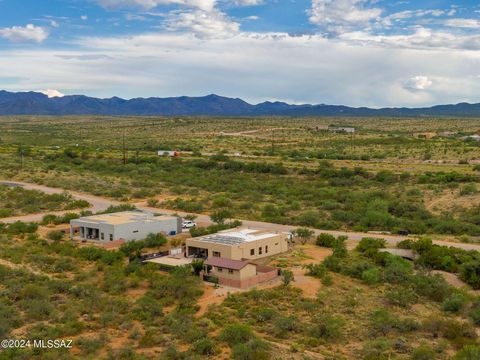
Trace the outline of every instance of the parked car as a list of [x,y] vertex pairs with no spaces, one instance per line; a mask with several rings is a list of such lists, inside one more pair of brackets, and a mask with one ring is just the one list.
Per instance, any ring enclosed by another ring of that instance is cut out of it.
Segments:
[[184,221],[182,224],[182,228],[185,229],[187,229],[192,228],[197,226],[198,225],[194,222],[189,220],[188,221]]

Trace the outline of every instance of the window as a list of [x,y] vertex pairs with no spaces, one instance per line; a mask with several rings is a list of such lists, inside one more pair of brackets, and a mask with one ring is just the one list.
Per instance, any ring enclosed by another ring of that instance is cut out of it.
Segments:
[[255,250],[253,249],[250,250],[250,255],[253,256],[255,255]]
[[268,245],[266,245],[265,248],[265,253],[268,253]]
[[101,240],[104,240],[105,237],[103,231],[101,234]]
[[278,246],[278,243],[275,243],[275,246]]
[[221,253],[217,251],[213,251],[213,257],[221,257]]
[[263,254],[262,253],[262,247],[259,247],[259,255]]
[[229,270],[229,274],[233,274],[234,272],[234,270],[230,269]]
[[134,230],[133,233],[138,233],[140,231],[138,230]]
[[223,270],[223,268],[219,267],[217,267],[217,271],[220,272],[224,271]]
[[109,240],[112,241],[113,241],[113,234],[109,234]]

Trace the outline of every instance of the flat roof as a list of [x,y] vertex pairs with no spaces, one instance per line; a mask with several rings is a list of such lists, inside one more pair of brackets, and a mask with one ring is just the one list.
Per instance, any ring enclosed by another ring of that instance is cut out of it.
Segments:
[[197,241],[222,244],[229,245],[238,245],[244,243],[252,242],[264,239],[266,239],[278,236],[280,234],[262,230],[250,229],[236,229],[234,230],[228,230],[217,233],[196,238],[191,239]]
[[182,266],[190,264],[193,260],[194,259],[188,258],[180,258],[168,256],[164,256],[166,257],[160,257],[147,260],[145,262],[155,263],[158,264],[170,266]]
[[130,223],[139,222],[156,222],[162,220],[168,220],[176,218],[172,216],[154,216],[154,214],[148,212],[136,211],[123,211],[125,212],[120,212],[88,216],[77,219],[72,220],[72,222],[82,222],[100,224],[110,224],[114,225]]

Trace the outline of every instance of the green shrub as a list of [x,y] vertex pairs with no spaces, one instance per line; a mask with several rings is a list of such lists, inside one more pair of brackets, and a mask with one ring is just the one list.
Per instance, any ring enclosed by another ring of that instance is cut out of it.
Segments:
[[409,261],[397,256],[388,256],[386,259],[386,264],[384,274],[385,280],[390,283],[399,284],[407,282],[413,273],[413,266]]
[[263,323],[261,322],[266,322],[272,320],[276,315],[277,314],[275,310],[271,308],[257,308],[253,310],[253,316],[256,320],[258,322]]
[[328,271],[326,266],[322,263],[320,264],[309,264],[304,266],[304,268],[308,270],[306,274],[313,277],[322,278],[326,275],[327,271]]
[[476,259],[478,260],[474,260],[464,263],[460,268],[460,278],[475,289],[480,289],[480,259]]
[[408,287],[402,287],[398,288],[395,288],[387,292],[386,295],[387,301],[392,305],[403,307],[407,307],[412,304],[416,303],[418,298],[416,294],[413,290]]
[[436,358],[436,354],[434,350],[427,344],[423,344],[413,350],[411,358],[413,360],[435,360]]
[[234,345],[245,343],[254,338],[255,336],[253,332],[249,326],[242,324],[236,323],[234,324],[230,324],[224,327],[220,334],[220,340],[227,342],[231,346],[236,346]]
[[362,280],[366,283],[370,285],[378,284],[382,279],[382,275],[381,271],[377,268],[372,268],[362,272],[361,277]]
[[61,231],[49,231],[47,234],[47,238],[53,241],[58,241],[62,240],[65,234]]
[[476,345],[468,345],[464,347],[453,357],[453,360],[476,360],[480,359],[480,346]]
[[325,233],[321,233],[316,239],[316,245],[319,246],[330,248],[333,248],[337,241],[335,237],[332,235]]
[[480,325],[480,299],[477,298],[473,303],[470,310],[469,311],[469,316],[473,321],[476,325]]
[[232,350],[232,356],[234,360],[269,360],[271,357],[269,353],[270,348],[269,344],[262,340],[258,338],[254,338],[245,343],[239,343],[234,346]]
[[362,350],[363,360],[384,360],[391,359],[391,344],[388,340],[383,338],[379,338],[371,341],[366,342]]
[[198,341],[194,342],[192,347],[194,352],[200,355],[209,356],[214,355],[215,353],[215,346],[213,342],[209,339],[205,338],[204,339],[196,340]]
[[402,332],[410,332],[419,329],[419,324],[412,320],[407,318],[405,319],[401,319],[396,316],[389,311],[385,309],[381,309],[376,311],[372,315],[372,321],[371,326],[374,334],[380,334],[384,336],[395,330]]
[[288,286],[293,280],[294,282],[294,275],[292,271],[288,270],[282,270],[281,275],[282,273],[282,281],[284,286]]
[[477,187],[475,183],[464,184],[460,189],[459,194],[462,196],[472,195],[477,193],[478,191]]
[[452,294],[445,299],[442,304],[442,308],[444,311],[456,313],[462,310],[466,305],[468,301],[468,299],[466,295],[462,293],[458,292]]
[[338,340],[342,335],[342,329],[344,324],[344,320],[339,317],[328,314],[322,314],[317,316],[312,320],[312,324],[308,331],[309,335],[316,338],[321,338],[327,340]]
[[384,239],[374,238],[370,238],[366,237],[368,238],[363,238],[359,243],[356,248],[359,252],[363,253],[367,256],[373,256],[380,248],[384,248],[386,246],[386,242]]
[[417,274],[417,275],[412,276],[411,281],[414,287],[415,291],[418,295],[427,297],[431,300],[438,302],[442,302],[451,292],[451,287],[446,281],[440,274],[428,275]]
[[280,316],[275,319],[273,323],[274,329],[274,333],[276,337],[285,338],[288,332],[291,332],[296,330],[297,326],[297,318],[294,316]]

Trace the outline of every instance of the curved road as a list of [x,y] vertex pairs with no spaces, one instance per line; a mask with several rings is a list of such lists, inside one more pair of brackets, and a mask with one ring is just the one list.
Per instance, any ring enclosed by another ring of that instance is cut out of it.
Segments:
[[[88,201],[91,205],[90,210],[93,212],[98,212],[106,210],[109,206],[121,204],[120,202],[110,199],[80,192],[66,190],[57,188],[53,188],[42,185],[13,181],[0,181],[0,185],[16,186],[20,186],[28,190],[38,190],[50,194],[61,193],[66,191],[70,193],[74,198]],[[389,244],[394,245],[408,237],[403,236],[376,234],[356,232],[321,230],[313,229],[316,235],[320,233],[328,233],[337,236],[347,236],[349,240],[359,241],[365,237],[384,238]],[[277,224],[257,221],[245,220],[241,220],[244,226],[259,229],[263,229],[281,232],[289,232],[298,227],[294,226]],[[47,213],[33,214],[0,219],[0,222],[11,223],[16,221],[33,222],[41,221],[43,216]],[[461,243],[448,242],[435,240],[434,244],[459,248],[466,250],[475,250],[480,251],[480,245]],[[168,214],[177,214],[181,216],[187,215],[187,213],[166,209],[153,208],[137,204],[136,205],[138,209],[153,212]],[[211,224],[212,222],[208,215],[200,214],[195,214],[197,217],[197,221],[202,223]],[[62,214],[67,211],[60,211],[58,212],[47,212],[54,214]]]

